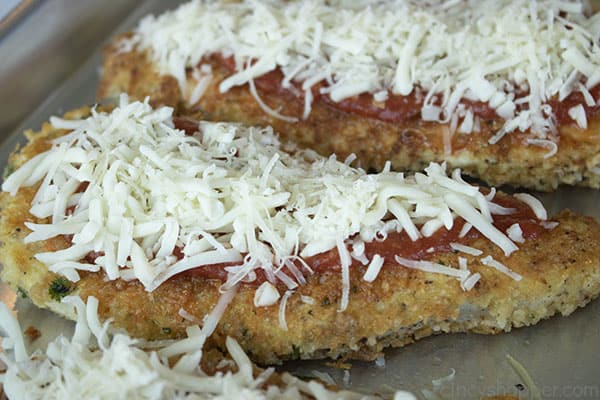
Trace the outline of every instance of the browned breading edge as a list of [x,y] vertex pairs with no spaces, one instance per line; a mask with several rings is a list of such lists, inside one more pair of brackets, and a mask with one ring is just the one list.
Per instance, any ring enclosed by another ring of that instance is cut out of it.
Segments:
[[[307,285],[301,287],[289,299],[286,312],[287,332],[281,329],[278,319],[278,306],[256,308],[253,304],[254,288],[242,286],[223,317],[211,341],[223,348],[226,335],[234,337],[256,362],[269,364],[292,358],[346,357],[371,360],[387,346],[401,346],[428,335],[445,332],[494,333],[532,324],[557,313],[566,315],[596,297],[600,290],[600,225],[593,219],[564,212],[557,218],[560,226],[523,245],[520,250],[507,259],[495,245],[481,238],[471,243],[524,277],[520,282],[480,264],[478,258],[465,255],[472,271],[482,274],[481,281],[469,292],[462,291],[457,280],[446,276],[402,268],[389,259],[374,283],[363,282],[364,267],[353,269],[351,273],[351,289],[348,309],[340,313],[341,279],[338,272],[309,277]],[[200,320],[217,303],[219,283],[191,275],[176,276],[151,293],[145,291],[139,282],[108,281],[102,273],[88,273],[77,283],[70,284],[73,293],[86,298],[92,295],[99,299],[101,319],[114,318],[114,327],[126,329],[132,336],[150,339],[183,337],[188,322],[177,314],[182,308]],[[67,247],[63,237],[24,245],[23,239],[28,233],[24,221],[39,222],[27,211],[36,188],[25,188],[12,197],[6,193],[0,194],[0,228],[2,279],[27,293],[34,303],[72,318],[71,311],[51,298],[49,287],[57,277],[33,257],[35,253]],[[9,159],[10,166],[15,168],[34,155],[49,147],[47,139],[65,133],[45,124],[40,133],[26,133],[31,142]],[[457,253],[437,254],[432,261],[456,265]],[[72,118],[86,115],[88,109],[84,108],[67,114]],[[316,299],[313,305],[301,302],[300,294]]]
[[[175,78],[167,75],[161,76],[144,52],[119,52],[118,37],[104,52],[103,72],[98,92],[98,99],[114,98],[124,91],[137,100],[151,96],[153,104],[169,105],[178,108],[180,113],[202,119],[239,122],[250,125],[270,125],[285,138],[326,155],[335,153],[342,159],[355,152],[362,167],[380,169],[388,159],[396,170],[422,170],[429,162],[446,160],[451,168],[462,168],[465,173],[483,180],[492,185],[506,184],[550,191],[561,184],[575,185],[600,188],[600,114],[591,118],[587,130],[580,129],[573,123],[561,126],[559,147],[556,155],[545,159],[548,148],[523,145],[525,134],[513,132],[493,146],[487,140],[500,129],[502,121],[485,121],[479,134],[454,134],[452,152],[448,154],[443,142],[443,131],[449,129],[447,125],[423,122],[417,119],[404,123],[395,124],[362,117],[356,114],[339,111],[321,102],[314,103],[310,116],[293,124],[268,116],[260,107],[246,86],[234,88],[225,93],[219,93],[218,86],[221,80],[229,74],[219,63],[212,63],[213,78],[209,87],[200,100],[191,106],[186,104]],[[278,94],[265,94],[261,97],[270,107],[290,116],[301,116],[303,112],[303,100],[282,92]],[[189,87],[194,88],[195,81],[190,71],[188,76]]]

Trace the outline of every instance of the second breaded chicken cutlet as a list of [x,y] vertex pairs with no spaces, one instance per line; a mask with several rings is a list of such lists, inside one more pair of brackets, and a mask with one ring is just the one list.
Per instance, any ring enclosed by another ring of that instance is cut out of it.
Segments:
[[132,33],[117,38],[106,48],[98,97],[106,100],[125,92],[140,100],[150,96],[154,104],[178,107],[180,114],[205,119],[274,127],[283,137],[325,155],[334,153],[342,158],[355,153],[362,168],[380,170],[389,159],[396,170],[420,171],[431,162],[446,161],[451,168],[461,168],[464,173],[493,185],[503,184],[549,191],[562,184],[600,188],[600,74],[600,46],[592,14],[583,1],[566,8],[563,1],[544,0],[531,9],[528,2],[500,1],[459,2],[448,7],[441,2],[391,1],[368,6],[323,2],[268,2],[256,7],[254,2],[207,2],[193,1],[157,17],[146,17]]
[[445,332],[497,333],[532,324],[558,313],[566,315],[595,298],[600,291],[600,226],[595,220],[565,212],[548,220],[542,205],[529,195],[512,196],[480,189],[464,182],[457,171],[448,177],[442,165],[430,164],[426,173],[407,176],[396,173],[367,174],[344,163],[280,143],[270,130],[227,124],[199,123],[171,118],[172,110],[121,99],[120,106],[109,112],[76,110],[43,126],[41,133],[28,133],[29,143],[9,158],[12,171],[2,186],[0,224],[2,279],[27,294],[36,305],[73,317],[59,301],[66,293],[99,298],[99,315],[138,338],[157,339],[184,337],[186,327],[200,323],[210,335],[209,343],[223,348],[227,335],[236,339],[252,359],[264,365],[294,358],[341,357],[373,360],[386,346],[401,346],[425,336]]

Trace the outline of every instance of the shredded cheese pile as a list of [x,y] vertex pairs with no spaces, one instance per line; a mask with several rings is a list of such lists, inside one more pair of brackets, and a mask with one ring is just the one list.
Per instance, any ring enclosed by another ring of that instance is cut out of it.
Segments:
[[[0,376],[4,392],[9,399],[140,399],[166,400],[201,399],[314,399],[321,400],[344,399],[377,399],[375,397],[348,391],[332,392],[316,381],[304,382],[287,373],[281,374],[282,386],[277,386],[266,382],[275,370],[269,367],[255,377],[253,364],[235,340],[227,338],[226,344],[232,363],[222,362],[229,367],[226,372],[218,372],[209,376],[199,367],[202,356],[202,347],[184,353],[175,364],[170,364],[168,358],[161,354],[161,350],[144,351],[136,340],[124,334],[118,333],[111,337],[107,333],[109,323],[100,324],[97,312],[98,300],[90,296],[86,305],[78,296],[64,298],[65,303],[73,304],[77,311],[77,322],[74,335],[70,340],[61,335],[50,343],[44,353],[39,351],[28,356],[19,323],[5,304],[0,301],[0,328],[4,333],[0,358],[7,368]],[[200,328],[192,327],[187,330],[190,337],[172,345],[194,338]]]
[[[202,64],[203,57],[216,53],[234,57],[237,71],[219,84],[223,93],[234,87],[247,84],[254,90],[253,79],[279,68],[283,74],[282,86],[295,90],[291,83],[296,82],[305,95],[305,118],[309,113],[313,95],[310,89],[318,83],[322,85],[319,90],[336,102],[363,93],[372,93],[377,102],[385,102],[389,95],[407,95],[414,93],[425,101],[421,110],[422,120],[450,123],[451,130],[467,133],[479,130],[480,120],[462,99],[487,103],[506,123],[489,142],[498,142],[507,132],[531,130],[530,144],[552,148],[557,135],[549,99],[556,98],[562,100],[575,91],[582,92],[588,107],[597,103],[588,91],[600,82],[600,13],[589,17],[590,8],[586,1],[545,0],[541,1],[515,0],[422,1],[402,0],[380,2],[308,1],[220,2],[194,0],[158,17],[149,16],[141,21],[132,39],[127,39],[122,46],[124,51],[139,48],[148,50],[162,73],[172,75],[179,81],[184,93],[193,92],[191,97],[196,101],[207,86],[207,65]],[[583,128],[587,127],[586,114],[581,103],[568,111],[571,118]],[[197,88],[186,88],[186,67],[193,67]],[[277,110],[270,110],[257,98],[265,110],[277,116]]]
[[[72,235],[71,244],[65,249],[35,254],[36,259],[74,282],[79,279],[78,271],[104,271],[109,279],[139,280],[149,292],[177,273],[211,264],[227,263],[228,277],[223,289],[230,290],[239,283],[256,280],[256,270],[262,269],[269,283],[283,282],[291,291],[305,282],[305,274],[313,272],[303,259],[335,248],[339,254],[342,271],[342,311],[348,305],[349,271],[354,259],[371,267],[366,280],[372,280],[383,263],[381,257],[370,260],[365,256],[365,242],[382,241],[392,232],[405,232],[413,241],[430,236],[441,228],[452,229],[457,216],[464,218],[466,229],[475,228],[509,255],[519,247],[493,224],[493,214],[508,214],[513,212],[493,202],[495,191],[485,196],[476,188],[463,181],[457,169],[448,177],[444,165],[432,164],[422,173],[409,176],[389,171],[389,166],[380,174],[369,174],[336,159],[282,146],[270,128],[262,129],[231,124],[200,122],[197,134],[191,136],[173,127],[171,108],[152,109],[147,102],[130,102],[123,94],[120,105],[110,113],[94,112],[85,120],[51,119],[53,126],[73,131],[54,140],[51,148],[29,160],[6,179],[1,189],[14,195],[21,187],[39,185],[31,205],[30,213],[48,223],[24,223],[32,231],[24,240],[28,243],[63,235]],[[263,289],[266,298],[277,300],[279,295]],[[84,259],[91,251],[99,256],[91,263]],[[529,196],[530,205],[541,207],[538,201]],[[458,276],[463,281],[469,275],[461,272]]]

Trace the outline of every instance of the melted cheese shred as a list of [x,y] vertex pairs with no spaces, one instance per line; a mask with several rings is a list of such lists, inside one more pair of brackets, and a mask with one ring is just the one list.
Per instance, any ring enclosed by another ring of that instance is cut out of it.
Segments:
[[[281,377],[284,383],[278,387],[265,381],[274,373],[273,368],[269,368],[255,376],[252,363],[237,342],[227,337],[226,346],[235,368],[209,376],[198,366],[201,358],[201,347],[188,352],[173,366],[155,350],[143,350],[138,342],[125,334],[119,333],[111,337],[107,333],[108,323],[101,324],[98,318],[96,298],[90,297],[87,305],[78,297],[66,297],[66,303],[74,305],[77,312],[77,322],[74,336],[70,340],[61,335],[49,344],[45,352],[38,351],[29,356],[24,349],[24,339],[18,322],[6,305],[0,301],[0,328],[3,332],[1,359],[7,368],[0,376],[4,391],[9,399],[53,400],[66,399],[133,399],[146,400],[223,399],[299,399],[377,399],[374,397],[347,391],[333,392],[317,381],[301,382],[285,372]],[[196,360],[187,368],[183,368],[182,360]],[[96,348],[94,341],[102,344],[100,348]],[[94,327],[103,327],[99,331]]]
[[[149,292],[177,273],[205,265],[227,263],[228,278],[222,290],[231,291],[240,282],[254,281],[260,268],[271,283],[283,282],[291,290],[306,282],[303,274],[313,273],[302,258],[337,249],[342,267],[342,312],[348,304],[349,272],[353,257],[349,249],[353,242],[355,257],[360,243],[385,239],[388,233],[406,231],[413,241],[442,227],[451,229],[458,214],[509,255],[517,249],[516,243],[492,225],[494,210],[507,211],[484,196],[477,188],[464,182],[456,172],[449,178],[444,165],[432,164],[424,172],[410,176],[386,170],[378,174],[370,174],[339,161],[334,156],[326,158],[309,151],[281,145],[272,130],[222,123],[200,122],[197,134],[191,135],[174,128],[171,108],[152,109],[147,102],[130,102],[122,95],[120,105],[110,113],[92,112],[92,116],[80,121],[52,120],[58,126],[68,126],[72,131],[54,141],[50,149],[27,162],[5,180],[3,190],[15,194],[21,187],[40,184],[31,206],[32,213],[39,218],[50,218],[48,223],[27,224],[31,231],[25,242],[43,240],[68,233],[74,236],[66,249],[35,254],[37,259],[69,279],[78,280],[78,271],[103,270],[109,279],[139,280]],[[376,278],[379,260],[371,260],[371,271],[366,278]],[[92,264],[83,259],[90,251],[99,255]],[[173,256],[177,248],[182,257]],[[527,198],[532,206],[539,207]]]
[[[283,73],[282,86],[292,88],[292,82],[307,95],[305,117],[310,110],[311,88],[318,84],[320,92],[337,102],[362,93],[371,93],[384,100],[391,94],[406,95],[413,93],[424,99],[421,118],[432,121],[451,122],[462,133],[477,131],[478,121],[474,121],[473,112],[461,99],[486,103],[505,121],[504,127],[490,140],[497,143],[507,132],[531,130],[533,138],[556,140],[550,98],[562,100],[574,91],[587,91],[600,82],[599,14],[590,17],[589,5],[584,1],[545,0],[533,2],[528,0],[494,0],[440,1],[395,0],[383,2],[307,1],[256,1],[222,2],[194,0],[159,16],[148,16],[141,21],[133,38],[126,39],[123,48],[149,50],[161,73],[173,75],[186,93],[186,67],[197,68],[204,57],[217,53],[233,57],[237,71],[220,83],[220,91],[225,92],[234,87],[252,83],[254,79],[276,69]],[[580,105],[568,114],[581,126],[585,126],[585,113]],[[598,101],[589,95],[586,104]]]

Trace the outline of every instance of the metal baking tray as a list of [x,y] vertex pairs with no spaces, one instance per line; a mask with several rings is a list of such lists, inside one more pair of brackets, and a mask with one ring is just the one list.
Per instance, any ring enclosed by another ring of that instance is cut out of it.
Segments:
[[13,0],[11,1],[5,0],[4,4],[0,8],[0,35],[5,33],[30,11],[35,6],[39,3],[39,0]]
[[[545,399],[600,399],[600,300],[596,300],[583,309],[578,310],[568,317],[555,317],[531,327],[517,329],[510,333],[497,335],[455,334],[426,338],[404,348],[387,350],[383,363],[352,362],[348,371],[332,366],[331,361],[291,362],[279,367],[304,377],[315,376],[315,371],[326,373],[339,385],[349,389],[389,396],[397,389],[409,390],[424,399],[423,390],[434,390],[432,380],[447,376],[455,371],[454,378],[435,388],[442,399],[472,399],[499,394],[511,394],[527,399],[529,394],[507,360],[507,353],[520,361],[530,374]],[[94,103],[103,43],[114,35],[132,28],[141,17],[149,13],[159,13],[180,3],[148,0],[141,2],[120,2],[118,16],[128,5],[130,12],[121,25],[113,21],[114,26],[93,40],[93,53],[78,68],[74,57],[64,70],[73,72],[58,84],[51,83],[55,88],[38,107],[30,110],[22,107],[13,113],[26,116],[16,128],[1,132],[0,163],[4,164],[8,155],[22,139],[22,131],[27,128],[36,129],[51,116],[82,105]],[[43,347],[58,334],[71,335],[72,323],[33,306],[28,300],[20,298],[3,283],[0,287],[0,300],[16,308],[23,328],[33,325],[42,331],[42,337],[32,344],[36,347]],[[551,214],[566,208],[600,219],[600,190],[563,188],[551,194],[539,194]],[[29,17],[35,21],[51,3],[74,4],[67,1],[49,0],[41,7],[36,8]],[[91,15],[107,5],[104,1],[85,0],[88,8],[85,12]],[[16,69],[6,76],[6,69],[0,68],[0,81],[25,79]],[[10,34],[35,37],[44,33],[33,28],[34,22],[23,21],[32,25],[29,32],[15,32],[22,28],[12,30]],[[10,126],[10,116],[4,107],[0,115],[0,128]],[[52,57],[61,57],[68,53],[68,41],[63,41]],[[6,60],[8,46],[0,41],[0,59]],[[90,28],[81,25],[72,35]],[[15,98],[14,103],[25,104],[21,98]],[[35,99],[28,99],[30,108]],[[38,92],[38,100],[45,94]],[[44,62],[60,62],[51,59]]]

